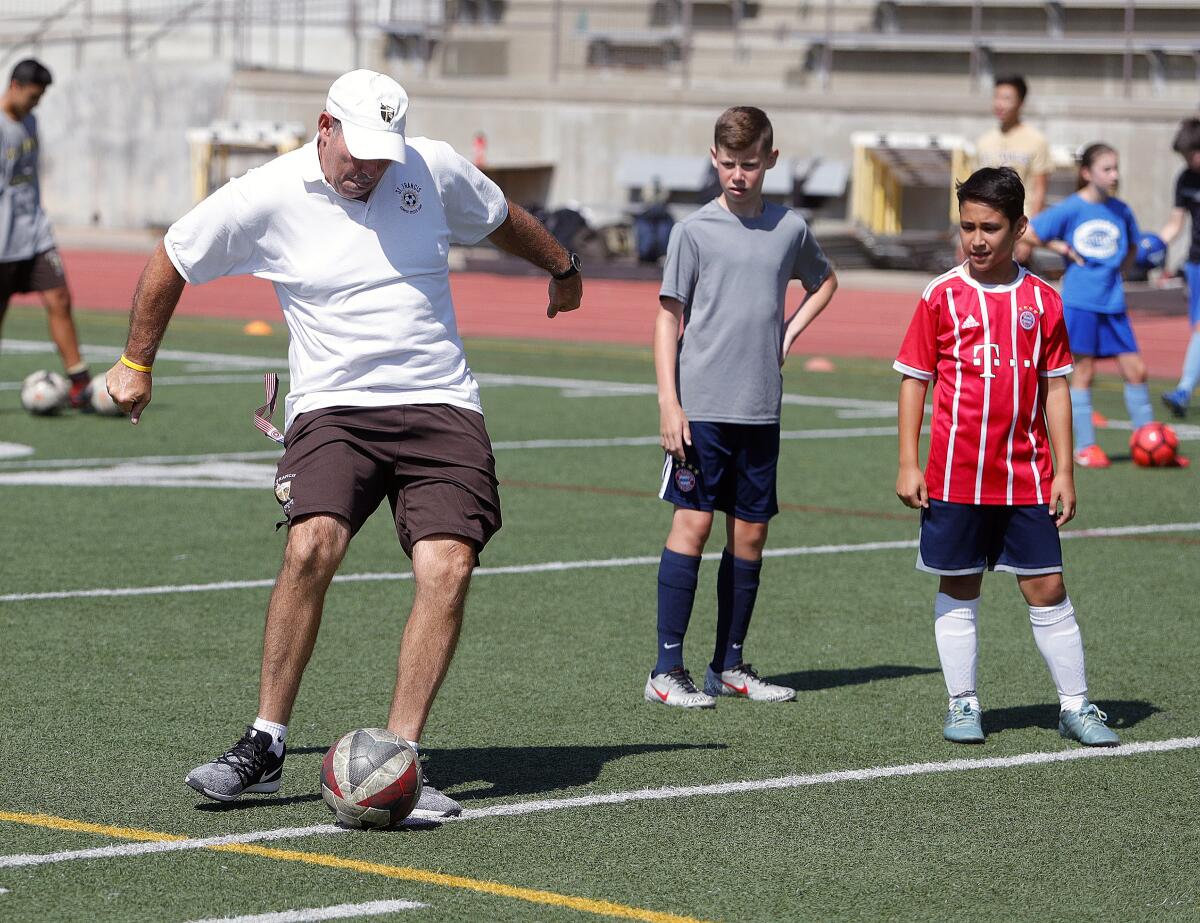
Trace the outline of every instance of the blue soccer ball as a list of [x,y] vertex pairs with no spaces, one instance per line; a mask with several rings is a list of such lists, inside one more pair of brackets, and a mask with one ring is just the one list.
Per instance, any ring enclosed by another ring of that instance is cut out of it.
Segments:
[[1146,233],[1139,238],[1136,257],[1137,265],[1144,269],[1160,268],[1165,263],[1167,254],[1167,245],[1157,234]]

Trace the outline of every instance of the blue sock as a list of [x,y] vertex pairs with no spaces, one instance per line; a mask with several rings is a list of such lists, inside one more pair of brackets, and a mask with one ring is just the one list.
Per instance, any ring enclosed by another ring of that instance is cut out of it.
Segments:
[[661,556],[658,578],[658,614],[657,618],[658,656],[654,674],[664,673],[683,665],[682,645],[692,612],[701,558],[680,554],[664,548]]
[[1192,393],[1200,382],[1200,329],[1192,333],[1185,356],[1183,368],[1178,385],[1178,389],[1183,392],[1185,399],[1189,399]]
[[1126,383],[1124,387],[1124,396],[1126,405],[1134,429],[1153,421],[1154,416],[1150,396],[1149,386],[1145,383],[1137,384]]
[[1090,388],[1086,389],[1070,388],[1070,394],[1071,398],[1075,444],[1077,450],[1085,448],[1096,443],[1095,429],[1092,419],[1092,401]]
[[748,560],[737,558],[726,549],[723,553],[718,576],[717,596],[718,603],[717,634],[713,660],[711,664],[713,670],[719,672],[734,666],[743,661],[743,646],[753,612],[760,580],[761,560]]

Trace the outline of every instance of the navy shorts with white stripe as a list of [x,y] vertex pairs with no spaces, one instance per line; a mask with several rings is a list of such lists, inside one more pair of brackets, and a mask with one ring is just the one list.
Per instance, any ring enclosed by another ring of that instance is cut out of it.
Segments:
[[918,560],[916,565],[919,570],[946,576],[981,573],[985,570],[1006,571],[1025,576],[1062,572],[1061,541],[1049,505],[983,505],[952,503],[930,499],[928,508],[922,510]]

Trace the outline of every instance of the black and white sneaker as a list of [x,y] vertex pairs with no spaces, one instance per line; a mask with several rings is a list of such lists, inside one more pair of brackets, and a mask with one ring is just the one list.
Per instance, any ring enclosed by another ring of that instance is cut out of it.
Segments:
[[433,820],[461,815],[462,806],[452,798],[444,794],[433,785],[422,767],[422,789],[417,804],[409,815],[416,819]]
[[204,795],[218,801],[231,801],[244,793],[273,793],[279,790],[282,778],[282,769],[286,748],[277,755],[271,752],[273,739],[270,733],[249,726],[242,738],[221,756],[192,770],[184,780],[187,785]]

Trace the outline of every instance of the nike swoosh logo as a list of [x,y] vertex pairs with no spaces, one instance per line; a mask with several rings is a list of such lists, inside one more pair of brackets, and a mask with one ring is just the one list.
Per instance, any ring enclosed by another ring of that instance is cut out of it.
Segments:
[[681,641],[680,643],[668,644],[664,643],[664,649],[672,649],[677,648],[681,646]]
[[662,701],[666,702],[669,696],[669,690],[665,691],[661,691],[656,687],[651,686],[656,694],[660,697]]
[[725,686],[738,693],[744,695],[748,694],[748,686],[744,684],[740,687],[734,685],[728,682],[722,681]]

